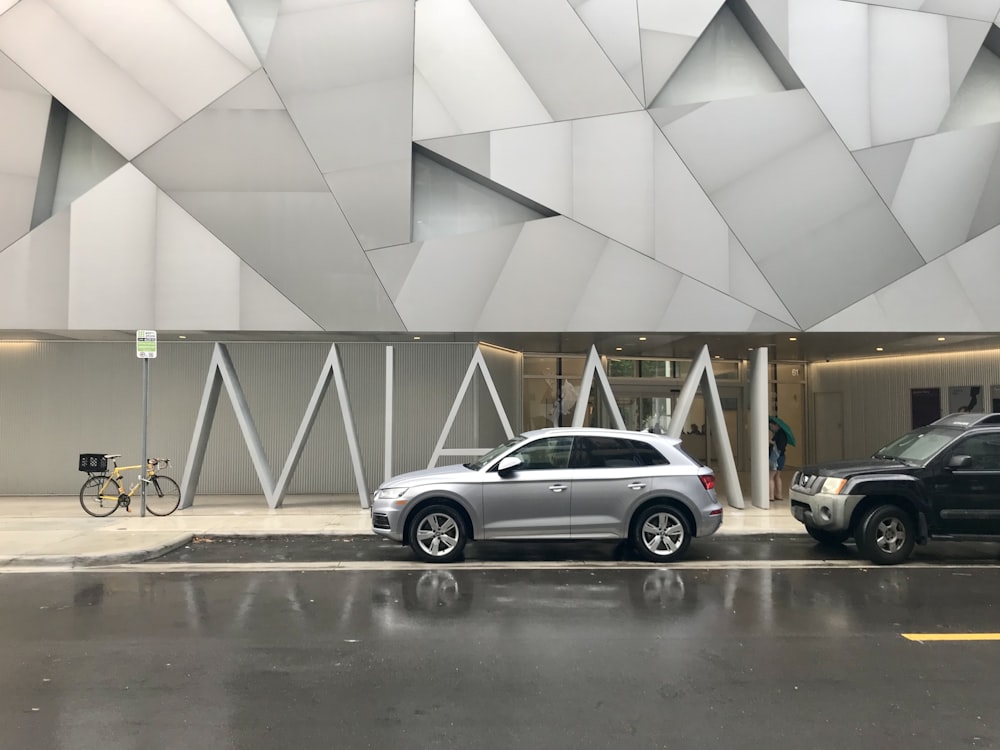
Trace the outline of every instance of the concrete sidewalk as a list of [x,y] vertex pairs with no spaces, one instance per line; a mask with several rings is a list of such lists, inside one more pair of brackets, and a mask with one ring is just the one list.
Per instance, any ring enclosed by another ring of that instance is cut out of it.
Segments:
[[[195,536],[346,535],[371,534],[369,511],[361,509],[357,495],[287,496],[282,509],[270,510],[262,496],[199,496],[192,507],[166,517],[138,516],[138,501],[130,514],[121,509],[105,519],[85,515],[76,496],[0,497],[0,566],[88,566],[138,562],[156,557],[189,543]],[[803,526],[791,517],[787,500],[764,510],[749,506],[743,510],[726,507],[723,525],[717,536],[770,535],[804,535]]]

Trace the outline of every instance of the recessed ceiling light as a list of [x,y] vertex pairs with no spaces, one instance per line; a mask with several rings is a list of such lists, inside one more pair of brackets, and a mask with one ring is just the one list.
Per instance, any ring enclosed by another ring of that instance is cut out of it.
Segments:
[[640,341],[646,341],[647,339],[647,337],[643,336],[641,336],[637,339]]
[[938,341],[945,341],[946,339],[947,338],[942,336],[937,338]]
[[621,351],[624,349],[621,347],[616,347],[615,351]]
[[415,336],[414,335],[413,340],[421,340],[421,337],[419,336]]
[[717,359],[721,358],[721,355],[714,355],[714,358]]
[[185,339],[188,337],[185,335],[179,335],[178,338],[181,339]]
[[884,350],[884,348],[882,347],[876,347],[875,350],[879,352],[885,351]]
[[788,341],[793,342],[797,341],[797,337],[789,337]]

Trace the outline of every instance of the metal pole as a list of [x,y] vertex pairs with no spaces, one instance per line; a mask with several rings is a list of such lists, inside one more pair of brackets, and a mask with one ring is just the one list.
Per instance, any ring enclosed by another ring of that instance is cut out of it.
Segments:
[[140,496],[140,517],[144,517],[146,513],[146,476],[148,412],[149,370],[149,359],[144,357],[143,361],[142,423],[142,430],[140,472],[141,495]]

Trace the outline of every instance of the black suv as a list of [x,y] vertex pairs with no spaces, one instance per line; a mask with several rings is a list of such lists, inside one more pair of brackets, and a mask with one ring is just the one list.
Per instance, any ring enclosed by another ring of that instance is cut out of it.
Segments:
[[1000,414],[956,413],[908,433],[878,451],[871,459],[839,462],[805,467],[795,473],[790,491],[791,512],[813,538],[824,544],[839,544],[853,536],[861,553],[876,564],[896,564],[907,560],[915,543],[925,543],[931,539],[1000,539]]

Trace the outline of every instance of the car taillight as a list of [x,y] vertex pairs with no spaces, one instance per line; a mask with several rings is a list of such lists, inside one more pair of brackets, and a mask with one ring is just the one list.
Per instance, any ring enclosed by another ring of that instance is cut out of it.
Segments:
[[699,476],[700,480],[706,490],[711,490],[715,488],[715,476],[712,474],[704,474]]

